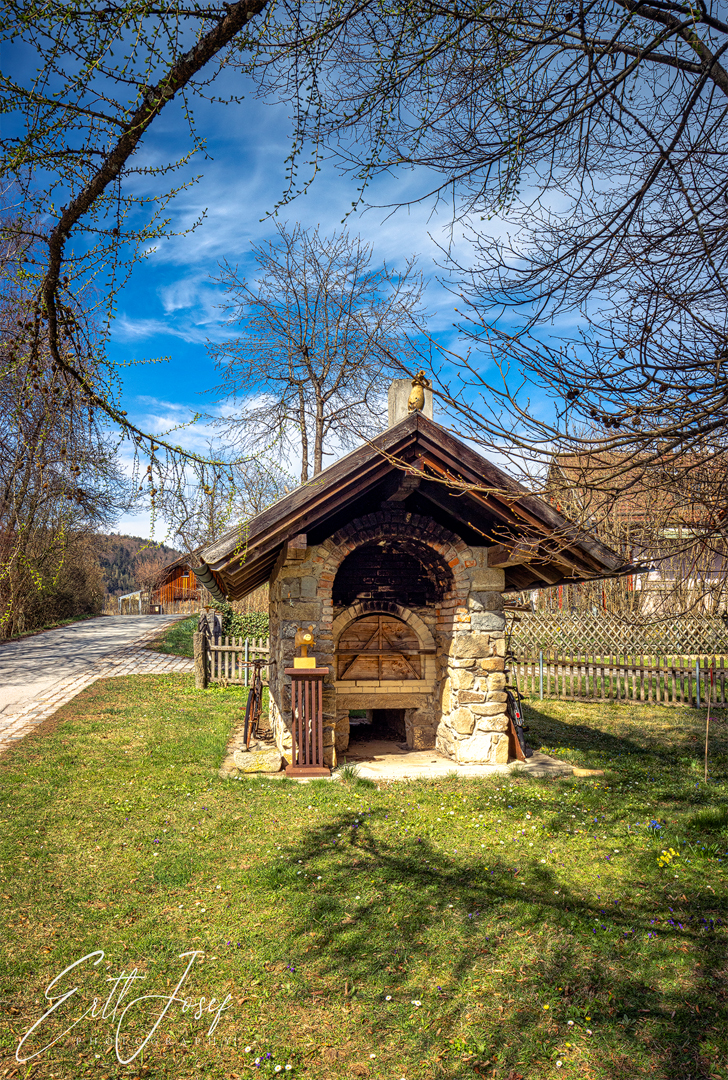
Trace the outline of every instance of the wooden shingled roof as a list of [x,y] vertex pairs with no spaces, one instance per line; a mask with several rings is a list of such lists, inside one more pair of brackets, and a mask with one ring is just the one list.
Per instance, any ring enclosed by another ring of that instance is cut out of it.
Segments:
[[318,544],[347,523],[386,504],[431,517],[472,545],[493,547],[488,556],[489,565],[505,568],[506,592],[618,575],[628,570],[622,558],[585,531],[568,522],[549,502],[533,494],[438,424],[416,411],[371,441],[353,451],[249,521],[239,525],[199,552],[201,566],[195,571],[200,582],[220,598],[239,599],[268,580],[284,544],[305,533],[308,544]]

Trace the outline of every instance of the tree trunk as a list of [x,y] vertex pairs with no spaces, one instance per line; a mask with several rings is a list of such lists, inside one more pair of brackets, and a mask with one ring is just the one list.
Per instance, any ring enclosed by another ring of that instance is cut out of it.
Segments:
[[301,436],[301,484],[305,483],[308,479],[308,434],[306,425],[305,402],[302,388],[299,386],[299,424]]
[[323,442],[323,429],[324,425],[323,406],[323,402],[317,394],[316,405],[315,429],[313,475],[317,476],[322,470]]

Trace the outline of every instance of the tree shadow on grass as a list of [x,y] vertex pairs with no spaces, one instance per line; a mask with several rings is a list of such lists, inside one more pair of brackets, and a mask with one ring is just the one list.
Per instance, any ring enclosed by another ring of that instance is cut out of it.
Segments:
[[[564,720],[524,703],[524,717],[529,727],[529,738],[531,745],[561,746],[573,751],[581,762],[590,766],[596,765],[608,771],[638,771],[668,789],[659,795],[675,808],[685,808],[723,801],[724,796],[714,788],[706,788],[702,783],[704,743],[691,741],[691,730],[687,729],[678,742],[673,726],[668,737],[659,741],[653,733],[645,731],[643,743],[636,738],[634,721],[625,722],[623,734],[616,734],[574,719]],[[713,733],[710,757],[712,781],[722,781],[728,776],[728,729],[721,727],[719,734]],[[577,714],[582,703],[573,702]],[[667,719],[674,720],[665,709]],[[676,776],[676,770],[682,771],[682,776]]]
[[[275,888],[293,929],[275,947],[326,982],[330,992],[356,1004],[384,1042],[409,1039],[410,1054],[425,1061],[442,1052],[441,1073],[455,1078],[485,1074],[513,1078],[556,1061],[582,1060],[586,1052],[608,1078],[649,1074],[671,1080],[709,1080],[721,1040],[725,1042],[726,966],[722,915],[726,910],[726,894],[711,896],[709,909],[673,896],[668,902],[657,887],[627,912],[620,904],[600,907],[573,894],[548,867],[534,860],[524,873],[489,855],[485,866],[439,851],[423,838],[382,842],[352,811],[306,833],[301,842],[286,849],[288,860],[264,871],[259,882],[266,891]],[[326,869],[317,864],[333,848],[342,855],[338,863],[329,857]],[[672,973],[668,989],[657,987],[667,971]]]
[[641,758],[652,756],[669,760],[674,756],[675,747],[657,743],[649,734],[642,743],[634,738],[635,724],[625,724],[625,732],[618,735],[576,719],[584,705],[576,700],[573,704],[574,712],[567,722],[549,713],[541,711],[532,703],[524,702],[524,717],[530,729],[530,742],[551,741],[578,749],[590,750],[596,747],[617,759],[626,755],[631,755]]

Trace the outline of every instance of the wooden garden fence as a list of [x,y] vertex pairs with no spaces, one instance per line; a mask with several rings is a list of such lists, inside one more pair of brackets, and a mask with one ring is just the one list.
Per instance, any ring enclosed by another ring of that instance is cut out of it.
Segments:
[[196,685],[203,688],[210,683],[226,685],[249,685],[251,674],[250,663],[257,658],[267,661],[261,671],[264,684],[268,678],[268,661],[270,650],[269,638],[247,638],[221,637],[215,643],[209,640],[204,634],[196,632],[193,636],[196,681]]
[[538,656],[520,657],[510,666],[511,678],[516,675],[521,693],[532,698],[556,698],[565,700],[614,701],[642,702],[665,705],[707,706],[709,697],[715,706],[726,706],[726,682],[728,675],[727,656],[611,656],[580,654],[561,655],[552,650],[540,650]]

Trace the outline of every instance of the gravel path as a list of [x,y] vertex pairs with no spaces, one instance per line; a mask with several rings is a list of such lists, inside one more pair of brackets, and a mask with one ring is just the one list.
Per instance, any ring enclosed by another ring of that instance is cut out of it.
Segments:
[[98,679],[131,674],[152,674],[193,671],[193,660],[155,652],[145,648],[145,644],[180,617],[156,616],[121,616],[100,618],[0,645],[0,753],[32,731],[59,708]]

